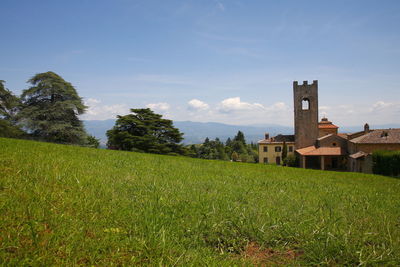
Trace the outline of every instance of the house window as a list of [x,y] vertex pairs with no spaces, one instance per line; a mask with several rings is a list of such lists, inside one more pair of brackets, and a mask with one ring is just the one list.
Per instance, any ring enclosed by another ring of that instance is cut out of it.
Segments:
[[289,152],[293,152],[293,146],[289,146],[288,150]]
[[305,98],[302,100],[302,110],[309,110],[310,106],[310,102],[309,99]]
[[281,147],[279,146],[275,146],[275,152],[281,152]]
[[338,145],[335,143],[332,144],[334,147]]
[[278,155],[278,157],[276,157],[276,164],[279,165],[280,165],[281,161],[281,159]]
[[263,152],[268,152],[268,147],[266,146],[263,147]]
[[266,165],[268,162],[268,158],[266,157],[264,157],[263,161]]

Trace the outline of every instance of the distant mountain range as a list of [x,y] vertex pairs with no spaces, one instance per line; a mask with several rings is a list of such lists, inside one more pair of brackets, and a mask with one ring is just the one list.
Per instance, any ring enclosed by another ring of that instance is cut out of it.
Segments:
[[[174,126],[184,133],[184,139],[183,143],[188,144],[195,144],[202,143],[206,137],[211,139],[220,138],[221,141],[225,141],[229,137],[231,138],[235,136],[239,130],[243,132],[248,143],[252,142],[256,142],[264,138],[265,131],[267,132],[272,136],[279,134],[293,134],[294,132],[293,127],[274,124],[256,125],[230,125],[221,123],[211,122],[174,121]],[[105,145],[107,141],[106,131],[110,129],[116,124],[114,118],[109,120],[88,120],[84,121],[85,129],[92,135],[101,140],[102,145]],[[357,126],[343,127],[339,128],[339,132],[355,132],[363,130],[363,125]],[[394,128],[400,128],[400,124],[388,124],[384,125],[371,125],[371,129]]]

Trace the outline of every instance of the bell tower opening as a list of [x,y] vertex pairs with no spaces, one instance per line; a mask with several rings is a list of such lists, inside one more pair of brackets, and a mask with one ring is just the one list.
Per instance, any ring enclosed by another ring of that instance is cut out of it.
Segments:
[[305,98],[302,100],[302,110],[309,110],[310,104],[310,103],[309,99]]

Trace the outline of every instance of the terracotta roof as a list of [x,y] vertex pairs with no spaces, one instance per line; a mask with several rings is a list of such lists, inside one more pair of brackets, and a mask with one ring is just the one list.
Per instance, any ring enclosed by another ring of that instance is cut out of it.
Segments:
[[338,134],[334,134],[330,133],[332,134],[328,134],[318,138],[317,140],[319,141],[323,140],[327,138],[329,138],[333,136],[334,138],[335,136],[337,140],[337,138],[347,139],[342,136]]
[[295,151],[302,155],[306,154],[307,153],[316,149],[316,147],[314,146],[308,146],[310,147],[306,147],[299,149],[298,149]]
[[311,146],[296,150],[300,155],[307,156],[320,156],[324,155],[328,156],[328,155],[332,156],[336,156],[345,155],[345,152],[339,147],[321,147],[317,148],[314,146]]
[[400,128],[396,128],[398,129],[385,129],[373,130],[368,133],[362,135],[351,140],[349,141],[353,143],[375,144],[400,144]]
[[348,156],[355,159],[367,156],[369,154],[362,151],[359,151],[355,153]]
[[339,127],[333,124],[319,124],[318,127],[320,129],[335,129],[339,128]]
[[318,124],[318,128],[321,129],[335,129],[339,128],[339,127],[335,125],[330,121],[326,118],[322,118],[320,122]]
[[285,141],[287,143],[294,143],[295,138],[294,135],[284,135],[280,134],[276,136],[266,139],[265,139],[258,141],[259,145],[261,143],[283,143]]
[[[283,140],[282,142],[275,141],[271,141],[271,137],[270,139],[266,139],[260,140],[259,139],[258,144],[283,144]],[[286,144],[293,144],[296,142],[286,142]]]
[[348,134],[346,133],[338,133],[337,135],[345,139],[348,139]]

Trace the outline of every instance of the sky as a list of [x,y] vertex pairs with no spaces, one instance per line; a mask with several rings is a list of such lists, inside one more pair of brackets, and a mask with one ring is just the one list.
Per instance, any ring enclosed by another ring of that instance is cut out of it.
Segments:
[[89,108],[82,119],[101,120],[127,114],[130,108],[150,108],[170,119],[180,121],[219,122],[238,125],[259,125],[268,124],[293,125],[293,81],[319,80],[319,115],[327,117],[338,126],[376,125],[400,122],[400,1],[341,0],[331,1],[201,0],[193,1],[163,0],[158,1],[102,0],[39,1],[2,0],[0,7],[0,80],[5,80],[7,88],[18,94],[29,87],[27,80],[37,73],[54,71],[74,86]]

